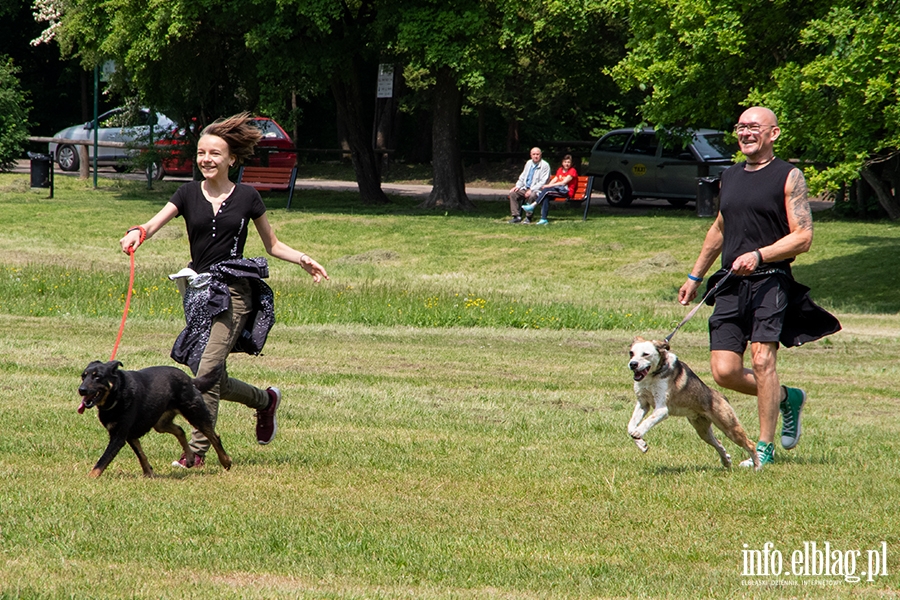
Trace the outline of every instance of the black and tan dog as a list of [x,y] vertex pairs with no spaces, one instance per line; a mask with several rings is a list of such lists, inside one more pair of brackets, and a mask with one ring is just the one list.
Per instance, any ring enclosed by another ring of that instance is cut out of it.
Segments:
[[194,454],[188,445],[184,430],[173,422],[175,415],[180,414],[194,427],[203,433],[210,441],[223,467],[228,470],[233,462],[223,448],[219,436],[215,433],[210,414],[201,394],[214,386],[221,376],[221,367],[203,378],[193,379],[178,368],[166,366],[155,366],[136,371],[118,369],[123,365],[118,361],[103,362],[93,361],[84,370],[78,391],[83,401],[77,412],[97,406],[100,421],[109,432],[109,445],[90,473],[90,477],[99,477],[127,442],[138,457],[144,475],[150,477],[154,473],[138,440],[152,429],[162,433],[170,433],[177,438],[188,460],[192,463]]
[[643,438],[647,431],[669,416],[685,416],[701,438],[716,449],[724,466],[731,467],[731,457],[713,433],[712,424],[721,430],[728,438],[748,452],[757,471],[760,465],[755,447],[741,425],[734,411],[723,394],[710,388],[684,363],[671,351],[666,341],[649,341],[637,336],[631,345],[629,367],[632,371],[637,402],[627,430],[640,450],[645,453],[649,448]]

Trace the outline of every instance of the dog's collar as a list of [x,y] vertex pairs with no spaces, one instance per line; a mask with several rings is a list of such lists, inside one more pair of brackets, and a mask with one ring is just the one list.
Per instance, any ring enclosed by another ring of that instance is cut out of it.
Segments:
[[661,362],[659,366],[655,371],[650,374],[655,377],[656,377],[661,375],[665,373],[670,370],[669,367],[668,360]]
[[[117,406],[119,400],[117,397],[112,404],[108,406],[104,406],[102,407],[98,405],[98,410],[111,410]],[[107,392],[104,399],[108,398],[113,389],[114,385],[112,382],[109,383]]]

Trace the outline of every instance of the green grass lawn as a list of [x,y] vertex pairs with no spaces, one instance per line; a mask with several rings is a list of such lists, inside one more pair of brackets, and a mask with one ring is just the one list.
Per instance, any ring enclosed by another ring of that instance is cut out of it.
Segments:
[[[780,353],[781,378],[810,392],[801,445],[761,473],[722,469],[715,451],[699,440],[686,420],[672,418],[649,432],[650,452],[641,455],[624,430],[634,403],[626,352],[632,336],[664,337],[687,311],[673,300],[710,225],[687,210],[595,209],[585,223],[578,209],[555,208],[550,228],[506,225],[503,203],[485,203],[468,216],[421,212],[409,198],[378,209],[360,206],[352,193],[298,193],[289,212],[282,194],[265,196],[278,237],[322,262],[332,279],[316,287],[297,266],[271,263],[279,321],[262,356],[235,355],[229,362],[230,374],[258,385],[279,385],[286,393],[277,438],[269,447],[255,444],[253,411],[225,402],[217,428],[236,465],[225,473],[213,459],[199,472],[172,469],[180,450],[172,437],[151,433],[141,441],[158,477],[147,481],[130,449],[123,450],[99,481],[86,478],[108,440],[93,411],[77,415],[79,374],[89,360],[109,358],[118,329],[130,268],[116,241],[128,226],[143,222],[164,204],[175,186],[102,180],[99,192],[73,178],[57,178],[56,198],[28,190],[27,176],[0,175],[0,327],[0,598],[846,598],[896,598],[900,587],[900,534],[895,505],[900,496],[897,343],[900,332],[899,280],[892,260],[900,249],[900,227],[890,223],[849,223],[818,213],[813,251],[797,260],[795,274],[844,323],[844,331],[820,342]],[[136,253],[136,293],[117,358],[133,369],[171,362],[167,354],[183,322],[177,293],[166,277],[188,261],[183,223],[176,220]],[[792,556],[828,542],[844,575],[860,550],[853,575],[868,570],[867,551],[887,548],[886,576],[791,575]],[[673,339],[673,350],[710,384],[704,310]],[[745,557],[770,542],[783,558],[783,576],[745,576]],[[758,432],[754,399],[730,393],[730,400],[752,437]],[[248,256],[263,253],[257,237],[248,246]],[[723,440],[738,461],[741,449]]]

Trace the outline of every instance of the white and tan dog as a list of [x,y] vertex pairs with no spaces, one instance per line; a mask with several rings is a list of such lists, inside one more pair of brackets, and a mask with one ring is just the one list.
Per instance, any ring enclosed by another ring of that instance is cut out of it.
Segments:
[[702,439],[716,449],[724,466],[729,468],[732,463],[730,456],[713,433],[713,424],[730,439],[749,453],[757,470],[760,466],[755,447],[748,437],[731,406],[721,393],[708,387],[691,369],[671,352],[666,341],[649,341],[637,336],[631,344],[629,366],[634,374],[634,388],[637,398],[636,406],[628,426],[628,432],[643,453],[649,449],[643,438],[651,428],[669,416],[682,416],[687,418]]

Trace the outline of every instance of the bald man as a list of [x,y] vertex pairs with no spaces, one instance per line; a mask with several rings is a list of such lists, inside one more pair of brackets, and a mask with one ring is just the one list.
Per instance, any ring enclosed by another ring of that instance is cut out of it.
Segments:
[[[707,233],[699,255],[677,297],[684,306],[696,297],[704,275],[720,255],[722,268],[709,282],[710,287],[730,269],[732,274],[715,295],[715,308],[709,322],[712,375],[719,386],[757,397],[760,431],[757,449],[761,467],[774,462],[774,440],[779,412],[782,416],[781,445],[792,450],[799,442],[801,431],[800,417],[808,396],[802,389],[781,386],[776,369],[778,345],[794,346],[822,337],[841,329],[836,319],[813,303],[808,295],[809,290],[792,279],[791,264],[796,256],[809,250],[813,239],[813,227],[806,183],[802,171],[775,156],[774,145],[781,133],[775,114],[765,107],[751,107],[741,115],[735,129],[740,149],[747,160],[731,167],[722,174],[719,214]],[[752,368],[744,368],[744,353],[749,342]],[[751,459],[741,466],[754,466]]]
[[524,220],[521,213],[521,206],[525,201],[529,202],[533,201],[541,187],[546,183],[550,176],[550,168],[548,163],[542,159],[542,152],[540,148],[536,147],[530,150],[530,159],[526,164],[515,185],[508,194],[512,219],[508,222],[512,224],[529,222],[529,215],[526,214]]

